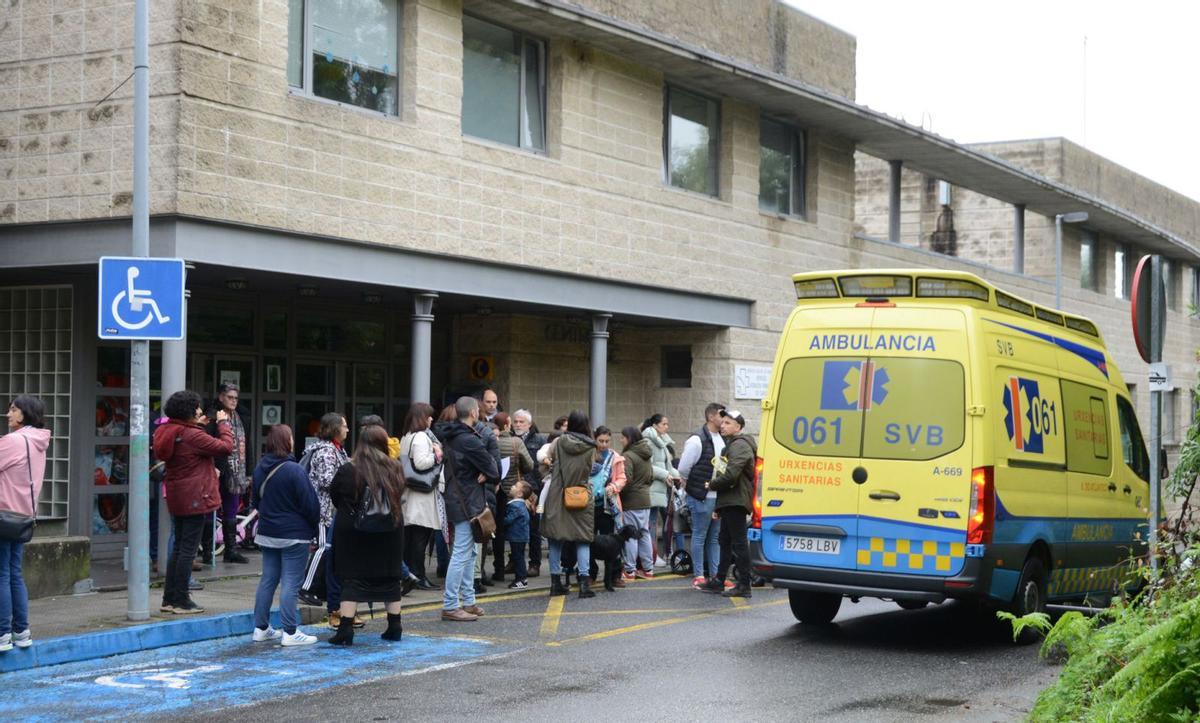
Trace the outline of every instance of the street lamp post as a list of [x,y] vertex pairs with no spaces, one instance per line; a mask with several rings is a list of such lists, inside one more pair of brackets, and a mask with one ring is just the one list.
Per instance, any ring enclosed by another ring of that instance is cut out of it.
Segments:
[[1055,295],[1055,309],[1062,310],[1062,281],[1063,271],[1062,248],[1063,244],[1062,235],[1062,227],[1063,223],[1073,224],[1086,222],[1088,218],[1088,212],[1073,212],[1064,214],[1056,214],[1055,219],[1055,250],[1056,254]]

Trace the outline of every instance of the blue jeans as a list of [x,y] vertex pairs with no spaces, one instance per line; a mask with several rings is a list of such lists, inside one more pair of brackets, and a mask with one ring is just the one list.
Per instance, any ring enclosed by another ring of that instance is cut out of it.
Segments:
[[460,605],[471,606],[475,604],[474,576],[476,548],[469,520],[453,524],[453,546],[445,580],[443,607],[447,610],[458,609]]
[[270,609],[276,588],[280,587],[280,618],[283,629],[289,634],[294,634],[300,622],[298,602],[298,593],[306,571],[309,544],[297,543],[284,548],[274,548],[262,547],[262,575],[255,596],[254,619],[255,628],[266,629],[269,625]]
[[[707,498],[700,501],[688,495],[687,503],[691,512],[692,522],[691,555],[695,575],[716,576],[719,562],[719,539],[720,521],[711,518],[715,509],[715,498]],[[705,557],[707,553],[707,572],[705,568]]]
[[23,632],[28,629],[28,594],[22,572],[22,556],[24,543],[0,540],[0,635],[16,632]]
[[563,573],[561,562],[563,547],[570,544],[575,546],[576,554],[576,566],[580,575],[587,576],[590,563],[590,542],[574,542],[555,540],[549,540],[549,557],[550,571],[552,575],[559,575]]

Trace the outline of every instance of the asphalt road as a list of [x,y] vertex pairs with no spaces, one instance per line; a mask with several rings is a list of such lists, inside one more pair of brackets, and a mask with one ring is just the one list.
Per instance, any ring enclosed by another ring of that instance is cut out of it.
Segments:
[[[355,656],[377,648],[382,622],[373,622],[358,638],[362,644],[331,657],[355,673],[314,692],[259,696],[261,702],[221,711],[221,719],[287,720],[450,720],[486,717],[507,720],[846,720],[1013,720],[1027,712],[1039,690],[1054,679],[1056,669],[1038,660],[1036,646],[1014,647],[1003,628],[965,606],[951,603],[910,612],[883,601],[846,602],[833,625],[819,628],[800,626],[791,615],[784,590],[756,589],[753,598],[743,603],[692,591],[686,579],[661,577],[589,600],[548,598],[545,592],[521,593],[487,603],[487,617],[472,623],[442,623],[436,609],[416,608],[405,612],[405,633],[412,643],[466,638],[485,647],[468,655],[448,654],[426,666],[389,669],[390,663],[371,658],[369,665],[356,665]],[[198,719],[211,719],[221,704],[177,712]],[[236,677],[220,684],[236,686]]]

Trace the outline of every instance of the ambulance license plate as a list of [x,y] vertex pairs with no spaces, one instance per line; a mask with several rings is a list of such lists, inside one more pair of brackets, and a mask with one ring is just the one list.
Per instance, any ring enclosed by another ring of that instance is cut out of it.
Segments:
[[840,539],[831,538],[800,536],[790,536],[786,535],[780,537],[780,549],[789,552],[803,552],[821,554],[836,555],[840,554]]

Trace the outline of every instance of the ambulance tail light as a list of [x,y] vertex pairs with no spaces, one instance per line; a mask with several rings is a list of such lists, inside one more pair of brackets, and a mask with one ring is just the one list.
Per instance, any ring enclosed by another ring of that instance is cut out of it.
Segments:
[[763,478],[764,462],[761,457],[756,457],[755,461],[754,476],[754,493],[752,499],[752,510],[751,527],[754,529],[761,529],[762,525],[762,482]]
[[994,467],[986,466],[973,469],[971,480],[971,494],[968,518],[967,537],[967,544],[991,544],[995,519]]

